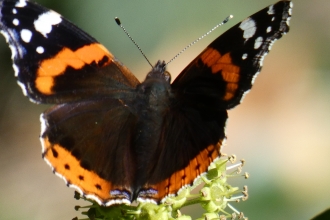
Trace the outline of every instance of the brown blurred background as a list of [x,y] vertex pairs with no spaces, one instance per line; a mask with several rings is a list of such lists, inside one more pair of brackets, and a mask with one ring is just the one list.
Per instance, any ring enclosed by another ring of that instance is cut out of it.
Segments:
[[[275,43],[270,54],[266,57],[263,70],[258,77],[252,90],[245,98],[243,104],[230,111],[230,117],[227,128],[228,141],[224,151],[246,160],[245,171],[250,173],[250,180],[237,179],[231,183],[239,186],[248,185],[250,198],[245,202],[233,205],[251,219],[308,219],[330,206],[330,75],[330,24],[330,0],[295,0],[290,33]],[[221,0],[200,1],[196,0],[166,1],[83,1],[77,0],[63,1],[37,0],[41,4],[59,12],[89,33],[101,42],[142,80],[150,67],[134,46],[115,23],[113,17],[118,16],[153,64],[159,59],[169,60],[184,47],[207,31],[231,13],[235,16],[231,21],[191,48],[167,67],[173,78],[216,37],[241,20],[276,1],[273,0],[247,0],[243,1]],[[86,203],[76,201],[73,197],[73,189],[67,188],[61,179],[53,175],[49,167],[41,158],[41,148],[38,137],[40,131],[39,114],[48,107],[35,105],[25,98],[16,83],[11,65],[10,52],[4,38],[0,38],[0,207],[0,219],[8,220],[25,219],[41,220],[70,219],[80,214],[73,209],[74,205]],[[198,218],[199,213],[193,215]]]

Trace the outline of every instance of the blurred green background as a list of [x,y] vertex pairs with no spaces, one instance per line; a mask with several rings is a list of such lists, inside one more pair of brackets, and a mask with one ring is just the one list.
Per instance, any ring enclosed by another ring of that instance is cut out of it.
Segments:
[[[262,72],[258,77],[252,90],[245,98],[243,104],[230,111],[227,132],[228,139],[224,152],[247,160],[244,170],[250,173],[249,180],[237,179],[231,183],[240,186],[249,185],[249,200],[233,205],[251,219],[308,219],[330,206],[330,94],[330,52],[330,13],[330,0],[294,0],[293,16],[290,22],[291,29],[289,34],[275,44],[265,60]],[[159,59],[169,60],[184,47],[207,31],[230,14],[235,15],[231,21],[188,50],[167,67],[173,78],[215,38],[242,19],[275,2],[274,0],[217,0],[201,1],[197,0],[165,1],[91,1],[72,0],[65,1],[38,0],[39,3],[60,13],[99,40],[142,81],[150,67],[135,47],[115,23],[113,17],[120,17],[124,25],[146,54],[153,64]],[[48,107],[31,104],[16,84],[11,64],[10,51],[4,39],[0,37],[0,219],[22,219],[45,220],[71,219],[80,214],[74,210],[74,205],[85,203],[73,199],[73,189],[67,188],[61,179],[53,175],[49,167],[41,158],[41,148],[38,137],[40,131],[39,114]]]

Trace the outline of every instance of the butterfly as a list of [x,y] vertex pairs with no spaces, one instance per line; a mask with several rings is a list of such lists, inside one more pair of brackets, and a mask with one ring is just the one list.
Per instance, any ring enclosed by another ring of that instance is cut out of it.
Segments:
[[34,3],[24,0],[0,0],[0,29],[11,49],[15,74],[24,94],[33,102],[40,104],[51,104],[55,105],[41,114],[41,132],[42,156],[56,174],[65,180],[67,185],[74,188],[83,195],[105,206],[120,203],[130,204],[133,200],[161,203],[169,196],[176,195],[182,188],[192,185],[203,174],[207,171],[210,165],[221,156],[221,148],[225,139],[225,125],[228,117],[227,111],[240,103],[245,93],[251,89],[254,79],[261,69],[264,57],[269,51],[272,44],[284,34],[288,32],[292,5],[291,1],[282,1],[265,8],[234,26],[216,39],[199,54],[178,76],[172,83],[164,61],[158,61],[148,74],[143,82],[139,82],[135,76],[101,44],[92,37],[57,13]]

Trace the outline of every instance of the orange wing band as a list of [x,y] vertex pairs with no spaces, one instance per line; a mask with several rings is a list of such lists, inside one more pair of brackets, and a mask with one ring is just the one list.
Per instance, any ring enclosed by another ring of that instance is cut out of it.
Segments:
[[75,158],[71,153],[64,148],[57,144],[54,145],[49,142],[48,138],[43,139],[44,153],[44,159],[49,162],[54,169],[55,172],[63,176],[67,183],[75,186],[82,190],[84,194],[90,195],[94,195],[100,199],[104,203],[111,199],[110,190],[116,188],[109,181],[105,180],[98,176],[95,172],[87,170],[81,167],[80,161]]
[[[187,166],[183,169],[178,171],[173,174],[168,178],[161,182],[154,185],[147,185],[142,188],[147,189],[153,189],[157,191],[157,193],[152,195],[148,195],[154,200],[160,202],[164,198],[169,195],[173,195],[177,194],[180,189],[186,186],[189,186],[193,184],[195,179],[196,179],[202,174],[207,171],[209,166],[215,159],[221,155],[220,151],[221,145],[221,140],[218,144],[214,145],[210,145],[205,149],[198,154],[195,158],[191,160]],[[141,199],[146,199],[145,197]]]
[[224,96],[224,100],[229,100],[234,97],[235,94],[238,88],[238,83],[240,79],[240,67],[235,65],[232,63],[232,59],[230,53],[227,53],[223,55],[217,50],[210,47],[205,50],[201,56],[201,58],[202,62],[210,68],[213,74],[218,74],[221,70],[221,75],[223,79],[223,80],[227,82],[226,91],[225,95]]
[[64,73],[67,67],[71,67],[75,69],[80,69],[86,65],[88,65],[93,62],[98,63],[104,59],[105,57],[108,58],[106,63],[103,64],[103,66],[107,65],[112,62],[113,55],[108,51],[105,47],[98,43],[92,43],[94,44],[87,45],[80,48],[73,52],[70,48],[64,48],[55,56],[42,62],[41,63],[37,72],[37,77],[35,83],[37,88],[41,93],[49,95],[53,94],[52,89],[54,83],[55,77],[60,75]]

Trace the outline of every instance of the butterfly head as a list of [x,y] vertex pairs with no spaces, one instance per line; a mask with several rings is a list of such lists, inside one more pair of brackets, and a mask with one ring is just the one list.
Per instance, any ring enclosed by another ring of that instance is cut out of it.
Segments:
[[163,61],[158,61],[151,71],[147,74],[146,78],[137,88],[139,94],[143,94],[147,99],[150,106],[154,105],[157,106],[160,104],[159,102],[163,103],[167,101],[170,96],[171,92],[171,87],[170,83],[171,79],[171,75],[166,70],[166,63]]
[[171,76],[169,72],[167,71],[166,70],[166,65],[165,61],[161,61],[159,60],[149,73],[147,75],[146,80],[151,79],[162,79],[169,83],[170,83],[171,79]]

